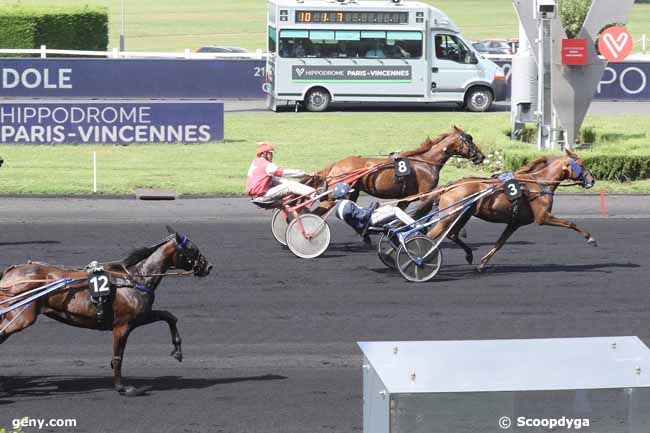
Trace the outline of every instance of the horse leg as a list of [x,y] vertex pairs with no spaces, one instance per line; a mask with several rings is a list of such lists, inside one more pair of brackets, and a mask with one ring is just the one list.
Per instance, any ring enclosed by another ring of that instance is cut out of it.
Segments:
[[124,324],[113,328],[112,334],[113,340],[113,357],[111,363],[111,367],[113,370],[113,382],[115,390],[120,393],[131,392],[136,389],[132,387],[125,387],[121,382],[122,375],[121,370],[124,352],[127,340],[130,333],[133,328],[131,324]]
[[152,323],[158,321],[164,321],[169,325],[174,350],[169,354],[180,362],[182,362],[183,356],[181,347],[182,341],[177,326],[177,317],[168,311],[160,310],[155,310],[150,313],[147,323]]
[[464,231],[464,227],[470,219],[472,215],[471,213],[467,212],[461,218],[452,229],[449,233],[447,237],[454,242],[463,249],[466,254],[465,258],[468,264],[472,264],[473,260],[473,253],[471,248],[460,239],[459,234],[462,231]]
[[506,228],[497,241],[494,247],[482,258],[480,263],[477,269],[479,272],[483,272],[487,264],[494,254],[501,249],[511,235],[518,229],[519,225],[508,224]]
[[561,227],[571,229],[581,234],[586,239],[588,244],[592,246],[597,247],[597,242],[595,238],[588,232],[578,227],[575,223],[558,218],[551,214],[547,213],[543,215],[543,216],[540,222],[537,223],[540,225],[545,225]]

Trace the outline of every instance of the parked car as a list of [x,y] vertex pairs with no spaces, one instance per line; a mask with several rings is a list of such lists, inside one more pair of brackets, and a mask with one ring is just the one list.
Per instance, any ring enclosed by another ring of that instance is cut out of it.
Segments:
[[487,49],[489,54],[507,54],[509,55],[514,53],[513,47],[509,41],[505,40],[484,40],[479,42]]
[[223,46],[211,45],[201,47],[196,51],[199,53],[249,53],[246,49],[238,47]]

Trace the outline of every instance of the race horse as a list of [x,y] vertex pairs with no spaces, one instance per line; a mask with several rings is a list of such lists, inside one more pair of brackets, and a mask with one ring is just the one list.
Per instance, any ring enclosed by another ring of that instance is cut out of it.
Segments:
[[[554,194],[561,182],[567,180],[574,181],[586,189],[592,188],[595,180],[576,153],[566,150],[566,155],[561,157],[541,157],[513,173],[521,186],[523,196],[516,201],[510,201],[503,189],[482,198],[475,203],[468,212],[464,213],[451,229],[447,236],[465,251],[467,263],[473,264],[473,251],[459,238],[459,232],[473,216],[489,222],[506,224],[506,228],[493,247],[481,260],[476,270],[482,272],[490,260],[518,228],[532,223],[567,228],[580,233],[587,241],[588,245],[597,246],[595,238],[588,232],[578,227],[575,223],[558,218],[551,214]],[[439,202],[439,209],[454,208],[455,204],[501,181],[497,179],[465,178],[444,187],[435,197]],[[446,231],[456,218],[447,218],[434,225],[427,233],[428,237],[435,239]]]
[[[356,156],[351,156],[329,165],[315,174],[308,182],[315,187],[325,182],[327,187],[342,181],[352,173],[358,173],[368,169],[369,173],[354,180],[353,186],[355,190],[349,199],[356,201],[361,191],[378,198],[389,199],[398,199],[431,191],[438,185],[440,172],[443,167],[451,157],[457,156],[471,160],[475,164],[483,163],[485,156],[474,142],[473,137],[454,125],[450,132],[442,134],[434,139],[427,138],[418,149],[398,153],[395,157],[409,160],[412,170],[411,175],[402,180],[398,180],[396,170],[391,158],[375,158]],[[432,202],[428,197],[421,200],[416,213],[416,218],[425,214],[431,209]],[[316,213],[323,214],[335,204],[331,197],[322,201]],[[398,204],[404,210],[410,202],[405,201]]]
[[97,308],[91,300],[87,270],[61,268],[39,263],[30,263],[10,267],[4,272],[0,281],[0,301],[16,296],[41,286],[45,283],[70,278],[73,282],[28,304],[24,311],[16,309],[6,313],[0,322],[0,330],[10,324],[0,335],[0,344],[4,343],[10,336],[34,324],[39,314],[43,314],[51,318],[69,325],[88,329],[111,330],[113,339],[113,356],[111,363],[115,390],[128,396],[141,394],[140,390],[122,384],[121,371],[123,355],[129,334],[138,327],[163,320],[169,325],[173,347],[171,355],[181,363],[182,359],[181,339],[177,327],[177,318],[168,311],[152,309],[156,290],[168,270],[175,269],[185,271],[176,273],[204,277],[209,274],[212,266],[192,241],[167,227],[171,235],[155,245],[134,250],[122,261],[103,264],[103,268],[115,289],[112,305],[112,320],[105,327],[98,323]]

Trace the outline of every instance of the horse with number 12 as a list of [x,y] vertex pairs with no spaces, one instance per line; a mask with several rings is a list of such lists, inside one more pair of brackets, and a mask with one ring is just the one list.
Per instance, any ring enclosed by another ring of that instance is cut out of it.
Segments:
[[[117,392],[128,396],[139,395],[147,391],[122,384],[121,371],[123,356],[129,334],[138,327],[163,320],[169,325],[174,349],[170,355],[180,362],[183,358],[176,317],[168,311],[152,309],[156,290],[165,275],[192,275],[203,278],[209,274],[212,266],[192,241],[167,226],[170,235],[155,245],[134,250],[123,261],[102,263],[93,262],[84,269],[64,268],[36,262],[13,266],[4,271],[0,280],[0,344],[6,343],[9,337],[35,323],[39,314],[43,314],[68,325],[89,329],[112,331],[113,343],[113,357],[110,364],[113,370],[113,383]],[[93,295],[103,290],[110,299],[105,310],[101,310]],[[174,273],[167,272],[174,269],[180,270]]]

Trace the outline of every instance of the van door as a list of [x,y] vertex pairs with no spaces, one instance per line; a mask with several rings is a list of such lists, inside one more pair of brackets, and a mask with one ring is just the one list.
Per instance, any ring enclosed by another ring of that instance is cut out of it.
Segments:
[[430,89],[431,95],[435,100],[444,101],[463,102],[465,88],[469,83],[477,81],[484,81],[484,73],[475,54],[459,36],[451,33],[439,32],[431,32],[431,52],[432,64]]

